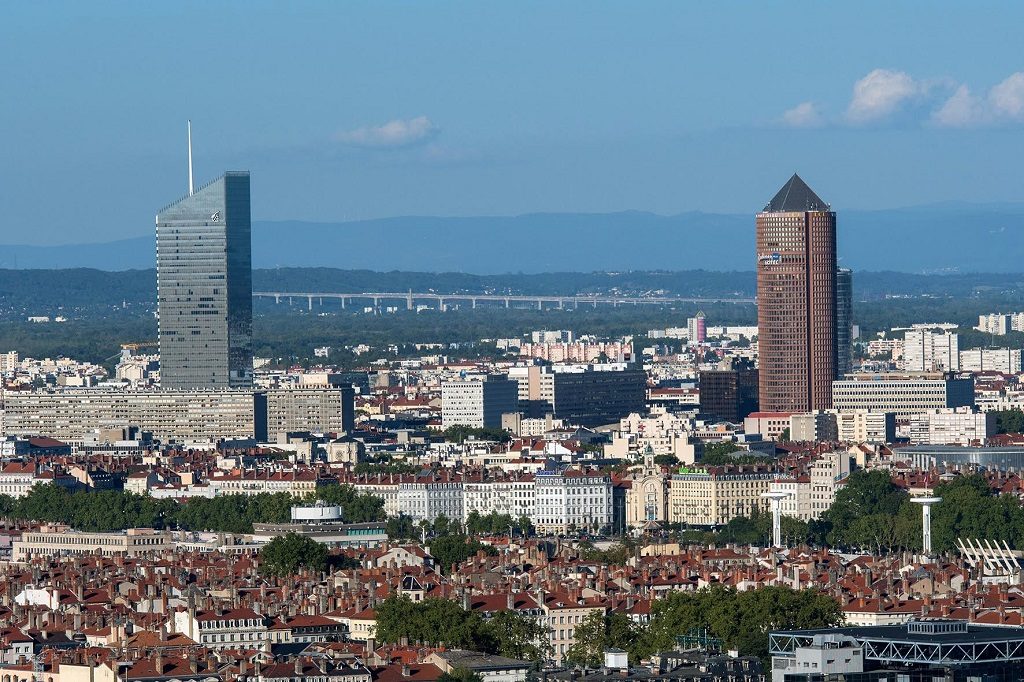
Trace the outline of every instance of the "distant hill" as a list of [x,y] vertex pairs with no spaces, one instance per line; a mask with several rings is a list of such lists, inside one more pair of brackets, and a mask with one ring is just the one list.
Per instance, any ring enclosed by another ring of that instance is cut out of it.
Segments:
[[[478,274],[701,269],[723,271],[752,269],[754,258],[754,216],[691,212],[667,217],[638,211],[607,214],[530,214],[512,217],[403,217],[342,223],[275,222],[255,221],[253,229],[254,268],[309,267],[427,272],[466,272]],[[950,203],[939,205],[879,211],[839,211],[839,247],[841,264],[859,270],[919,273],[976,272],[1012,272],[1024,269],[1024,204],[974,205]],[[154,266],[154,237],[150,235],[108,243],[52,246],[0,246],[3,267],[34,268],[90,267],[107,270],[145,269]]]

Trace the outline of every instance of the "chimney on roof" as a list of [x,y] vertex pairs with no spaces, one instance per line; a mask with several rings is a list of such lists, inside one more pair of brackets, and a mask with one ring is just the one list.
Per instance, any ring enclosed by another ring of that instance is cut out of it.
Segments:
[[407,663],[403,663],[402,668],[402,677],[409,677],[411,673],[410,667]]

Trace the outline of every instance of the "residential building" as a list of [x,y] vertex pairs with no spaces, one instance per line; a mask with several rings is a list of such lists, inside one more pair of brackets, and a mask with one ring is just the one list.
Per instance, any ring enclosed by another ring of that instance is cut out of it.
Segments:
[[904,369],[909,372],[957,371],[960,369],[959,338],[957,334],[949,331],[935,331],[925,328],[915,328],[906,332],[904,338]]
[[263,616],[246,607],[229,609],[197,610],[191,609],[174,612],[173,624],[176,631],[186,635],[206,648],[214,650],[241,649],[262,651],[269,643],[268,626]]
[[738,516],[749,516],[756,510],[767,510],[765,500],[761,498],[762,493],[768,492],[775,473],[731,467],[710,467],[706,470],[690,470],[684,468],[672,476],[669,483],[668,520],[672,523],[701,526],[719,526]]
[[102,556],[109,557],[118,555],[135,558],[171,550],[175,547],[171,532],[145,528],[134,528],[121,532],[102,533],[76,531],[64,525],[45,525],[38,531],[27,531],[13,541],[12,556],[14,562],[23,562],[35,557],[75,556],[88,557]]
[[833,399],[836,411],[845,412],[864,410],[895,413],[897,419],[906,419],[915,414],[934,409],[970,406],[974,406],[974,380],[970,378],[956,378],[940,373],[913,373],[909,374],[862,374],[834,382]]
[[854,410],[852,411],[837,411],[837,422],[838,440],[842,442],[869,443],[890,443],[894,441],[896,436],[896,413],[866,410]]
[[786,492],[788,496],[780,500],[780,510],[783,515],[806,521],[817,520],[829,509],[835,500],[836,492],[845,484],[847,476],[851,473],[851,458],[847,452],[833,451],[818,456],[809,465],[806,474],[795,477],[779,477],[770,483],[769,492]]
[[313,469],[303,469],[289,468],[272,470],[268,469],[236,469],[226,472],[214,474],[209,477],[209,485],[215,489],[217,495],[240,495],[253,496],[264,493],[286,493],[298,498],[305,497],[315,492],[318,488],[337,483],[336,479]]
[[786,429],[790,428],[790,420],[793,413],[787,412],[753,412],[744,419],[744,433],[749,434],[759,434],[768,439],[778,439]]
[[279,434],[304,431],[318,433],[338,433],[349,432],[354,429],[354,388],[350,387],[333,387],[311,388],[302,387],[269,389],[264,394],[266,414],[266,441]]
[[452,520],[461,520],[463,516],[463,482],[446,471],[433,475],[400,482],[398,486],[398,500],[399,512],[411,517],[415,521],[426,520],[432,522],[442,516]]
[[999,348],[980,348],[960,351],[960,357],[959,370],[966,372],[994,372],[1004,374],[1019,374],[1022,370],[1022,353],[1021,349]]
[[518,411],[518,384],[505,376],[489,375],[483,377],[454,381],[449,381],[442,384],[442,423],[445,428],[455,425],[459,425],[480,428],[500,428],[502,424],[502,414]]
[[603,473],[574,470],[559,471],[539,471],[535,478],[535,502],[536,508],[534,524],[540,532],[561,534],[574,530],[587,530],[598,531],[611,526],[613,521],[613,495],[611,479]]
[[910,438],[913,443],[927,445],[959,445],[983,444],[996,433],[996,423],[995,414],[991,412],[979,412],[969,406],[960,408],[936,409],[913,415],[910,419]]
[[707,331],[705,314],[700,310],[695,316],[687,319],[687,333],[688,339],[691,344],[697,344],[706,342]]
[[772,412],[804,412],[832,408],[831,392],[837,364],[836,312],[836,214],[795,173],[756,217],[759,372],[759,409]]
[[515,519],[525,516],[532,519],[536,513],[536,498],[534,477],[530,474],[463,482],[463,523],[474,510],[481,515],[487,515],[491,513],[506,514]]
[[252,326],[251,234],[250,215],[250,178],[248,172],[231,171],[194,191],[191,186],[187,196],[161,210],[156,217],[157,296],[161,386],[173,389],[251,388],[253,365],[251,342]]
[[817,442],[826,441],[830,442],[838,440],[838,428],[836,414],[831,411],[818,411],[810,413],[795,414],[790,417],[790,440],[796,442]]
[[974,329],[992,335],[1006,335],[1012,328],[1012,321],[1013,315],[1009,314],[995,313],[983,314],[979,316],[979,323]]
[[80,444],[90,439],[91,433],[102,429],[135,427],[165,444],[214,443],[219,440],[253,438],[256,432],[256,418],[254,394],[251,390],[227,389],[195,390],[129,390],[97,388],[20,391],[6,391],[4,396],[3,431],[6,436],[44,435],[69,443]]

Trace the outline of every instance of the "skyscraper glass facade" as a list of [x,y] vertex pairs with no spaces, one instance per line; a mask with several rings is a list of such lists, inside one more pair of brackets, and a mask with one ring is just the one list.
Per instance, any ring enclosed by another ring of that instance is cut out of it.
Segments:
[[162,210],[157,216],[157,279],[161,386],[168,388],[249,388],[252,384],[252,353],[251,346],[252,312],[250,185],[249,172],[229,172]]

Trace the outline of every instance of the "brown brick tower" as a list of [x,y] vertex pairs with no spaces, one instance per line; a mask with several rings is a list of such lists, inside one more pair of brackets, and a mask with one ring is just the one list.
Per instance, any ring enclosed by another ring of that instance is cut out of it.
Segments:
[[770,412],[802,412],[832,408],[831,383],[835,377],[837,358],[836,323],[837,304],[836,289],[836,214],[795,173],[756,218],[757,282],[759,342],[759,410]]

